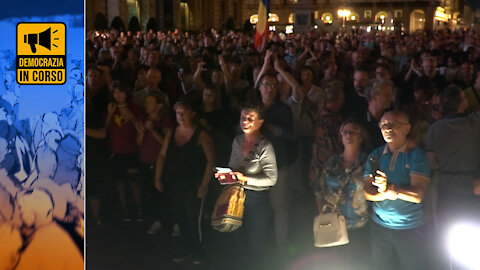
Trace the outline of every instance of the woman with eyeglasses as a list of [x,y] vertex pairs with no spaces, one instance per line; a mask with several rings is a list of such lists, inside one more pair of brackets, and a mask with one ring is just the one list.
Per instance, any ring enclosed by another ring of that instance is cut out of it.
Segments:
[[313,186],[319,213],[323,213],[331,211],[335,209],[343,214],[347,223],[349,244],[333,248],[329,248],[327,252],[332,254],[332,266],[338,269],[370,269],[370,260],[368,234],[368,226],[366,226],[369,219],[369,214],[368,203],[365,198],[363,190],[364,186],[363,174],[366,161],[366,152],[369,147],[369,141],[368,134],[360,122],[350,119],[340,125],[340,135],[343,147],[343,152],[328,159],[319,178],[314,181]]

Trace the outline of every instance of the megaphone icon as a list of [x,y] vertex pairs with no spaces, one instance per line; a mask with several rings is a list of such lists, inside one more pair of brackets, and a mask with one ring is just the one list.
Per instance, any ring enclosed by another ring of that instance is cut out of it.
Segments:
[[51,28],[48,28],[48,29],[40,33],[36,34],[32,34],[24,35],[24,43],[28,43],[30,45],[32,53],[36,53],[36,49],[35,45],[38,44],[48,49],[49,50],[51,50]]

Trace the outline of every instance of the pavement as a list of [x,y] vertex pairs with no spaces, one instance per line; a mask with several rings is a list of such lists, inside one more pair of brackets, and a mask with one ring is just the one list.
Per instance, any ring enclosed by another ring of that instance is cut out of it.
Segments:
[[[148,219],[144,222],[131,221],[127,223],[121,222],[118,208],[113,204],[103,204],[103,211],[103,228],[96,228],[87,215],[86,249],[86,265],[88,270],[138,270],[145,269],[174,270],[184,270],[188,269],[199,270],[233,269],[233,259],[231,253],[233,242],[231,234],[218,232],[208,229],[205,235],[205,242],[206,262],[201,265],[193,265],[190,258],[180,263],[174,263],[171,258],[171,251],[175,241],[175,237],[171,237],[165,229],[154,235],[148,235],[147,231],[152,222]],[[328,266],[328,251],[324,249],[318,249],[313,246],[313,235],[312,228],[314,212],[314,205],[312,197],[299,194],[292,199],[290,234],[290,244],[281,251],[277,251],[273,244],[273,232],[271,237],[272,243],[270,251],[264,260],[266,265],[261,269],[276,270],[299,270],[322,269],[336,269],[332,266]]]

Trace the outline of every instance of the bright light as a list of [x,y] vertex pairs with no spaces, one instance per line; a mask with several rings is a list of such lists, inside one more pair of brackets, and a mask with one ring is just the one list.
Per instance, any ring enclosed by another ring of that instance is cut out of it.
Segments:
[[258,21],[258,16],[259,15],[255,14],[251,16],[250,17],[250,23],[252,24],[256,24]]
[[286,34],[290,34],[293,33],[294,26],[292,25],[287,25],[286,28],[285,32]]
[[272,26],[269,26],[269,31],[275,32],[276,31],[276,27],[274,25],[270,25]]
[[385,16],[384,15],[380,15],[380,19],[383,19],[381,20],[385,19]]
[[478,251],[480,248],[480,227],[470,224],[456,224],[450,231],[448,235],[448,248],[451,255],[451,258],[468,267],[472,269],[480,270],[480,260],[478,255]]
[[331,19],[331,17],[330,16],[326,16],[325,19],[326,21],[330,21]]
[[354,15],[352,15],[351,18],[352,21],[356,20],[356,16]]
[[347,17],[351,15],[351,11],[346,9],[339,9],[337,12],[337,14],[341,17]]
[[314,25],[314,28],[317,29],[318,29],[318,25]]
[[368,26],[366,30],[367,32],[371,32],[371,26]]
[[381,30],[382,29],[380,25],[376,28],[379,30]]
[[279,16],[277,14],[273,13],[269,13],[268,21],[271,22],[275,22],[279,21]]

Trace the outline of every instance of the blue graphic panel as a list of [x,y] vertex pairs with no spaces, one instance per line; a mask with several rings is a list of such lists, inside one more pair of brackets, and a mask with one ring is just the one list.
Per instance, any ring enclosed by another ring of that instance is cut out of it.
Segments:
[[[19,1],[2,6],[0,13],[0,112],[0,236],[2,248],[0,248],[0,269],[36,269],[35,266],[42,265],[47,269],[83,269],[84,209],[84,83],[84,59],[83,1],[55,1]],[[20,22],[62,22],[66,24],[67,77],[65,85],[18,85],[15,78],[16,74],[15,60],[16,54],[16,25]]]

